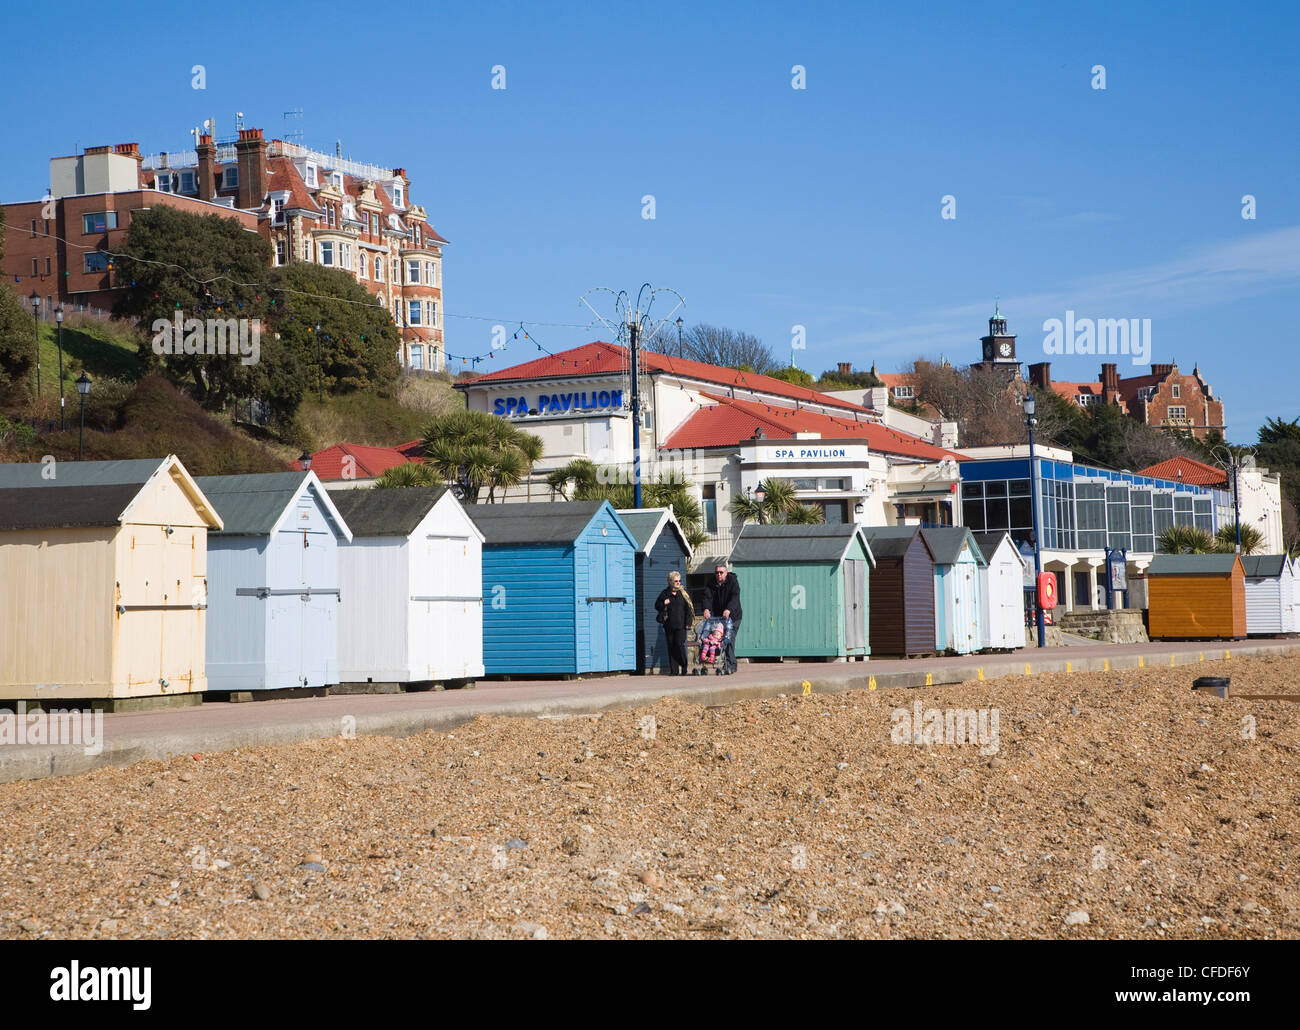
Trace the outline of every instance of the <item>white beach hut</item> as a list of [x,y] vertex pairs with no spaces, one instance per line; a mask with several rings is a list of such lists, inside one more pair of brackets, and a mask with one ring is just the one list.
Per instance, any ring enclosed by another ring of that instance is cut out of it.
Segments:
[[981,628],[983,648],[1003,650],[1023,648],[1025,643],[1024,583],[1028,565],[1007,532],[987,532],[973,534],[988,565],[979,569],[981,584]]
[[1296,561],[1283,554],[1244,556],[1247,631],[1249,635],[1266,634],[1286,634],[1300,632],[1300,573]]

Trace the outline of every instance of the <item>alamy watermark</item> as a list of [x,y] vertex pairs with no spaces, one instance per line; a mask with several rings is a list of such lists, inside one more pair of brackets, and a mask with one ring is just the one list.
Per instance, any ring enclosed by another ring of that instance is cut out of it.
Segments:
[[895,709],[891,716],[891,742],[897,744],[912,744],[917,746],[979,744],[981,756],[996,755],[1000,748],[999,737],[1000,713],[999,708],[985,709],[925,709],[921,701],[916,701],[911,711],[905,708]]
[[103,727],[104,715],[102,711],[88,712],[60,709],[28,711],[26,701],[17,701],[15,712],[0,711],[0,745],[64,745],[81,746],[85,755],[100,755],[103,750]]
[[244,365],[257,364],[260,359],[260,339],[262,327],[260,319],[184,318],[178,309],[172,320],[160,318],[153,322],[151,328],[154,334],[151,347],[156,355],[214,355],[239,357]]
[[1151,318],[1107,319],[1076,318],[1074,310],[1067,310],[1064,319],[1049,318],[1043,322],[1044,340],[1044,353],[1051,355],[1131,355],[1133,365],[1149,365],[1151,354]]

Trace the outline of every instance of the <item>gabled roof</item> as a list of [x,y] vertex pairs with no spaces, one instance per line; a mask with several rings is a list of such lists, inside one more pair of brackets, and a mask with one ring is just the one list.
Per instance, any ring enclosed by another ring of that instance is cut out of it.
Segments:
[[984,555],[970,530],[965,527],[921,528],[922,537],[929,547],[937,564],[952,564],[958,561],[964,543],[968,546],[977,564],[987,565]]
[[[422,441],[414,440],[394,447],[382,447],[341,442],[312,454],[312,469],[322,481],[376,478],[389,468],[406,463],[424,464],[424,459],[421,455]],[[350,476],[344,474],[345,459],[352,458]]]
[[0,530],[75,528],[119,525],[125,509],[143,488],[137,484],[110,484],[106,485],[68,487],[57,489],[37,487],[15,488],[0,488]]
[[859,440],[879,453],[925,461],[968,460],[967,456],[934,445],[926,441],[873,421],[859,421],[851,417],[829,415],[804,409],[787,408],[704,393],[704,397],[714,403],[699,410],[684,421],[661,445],[661,449],[703,449],[713,447],[732,447],[752,439],[760,429],[768,439],[793,439],[797,432],[819,433],[822,440]]
[[1246,576],[1250,578],[1278,578],[1290,563],[1289,556],[1282,554],[1274,555],[1242,555],[1242,561]]
[[[174,454],[162,459],[142,459],[110,461],[0,464],[0,490],[17,491],[5,501],[14,508],[11,528],[51,528],[117,524],[125,520],[147,483],[159,476],[168,474],[212,530],[221,528],[222,520],[196,482]],[[88,508],[84,514],[78,514],[75,509],[78,502],[61,494],[63,490],[83,491],[102,487],[132,488],[128,492],[85,494],[83,499]],[[106,513],[107,509],[119,495],[126,499],[116,513]],[[18,505],[34,509],[27,512],[18,511]]]
[[450,492],[445,486],[387,489],[356,489],[334,491],[330,496],[355,538],[389,536],[408,537],[420,524],[437,503]]
[[[623,525],[607,501],[577,502],[554,501],[550,502],[479,504],[467,505],[465,510],[483,534],[485,545],[550,545],[574,543],[603,508],[608,508],[618,524]],[[629,533],[626,540],[636,546]]]
[[288,192],[290,196],[284,207],[288,209],[299,209],[320,213],[321,209],[312,197],[307,187],[292,160],[285,157],[269,157],[267,161],[268,176],[267,185],[267,192]]
[[658,538],[665,528],[677,536],[688,557],[692,550],[670,507],[644,509],[617,509],[616,512],[635,541],[637,552],[645,554],[654,548]]
[[1154,556],[1151,564],[1147,570],[1147,575],[1230,575],[1238,557],[1235,553],[1219,554],[1205,554],[1158,554]]
[[1101,398],[1102,394],[1102,387],[1100,382],[1073,382],[1052,380],[1051,387],[1054,392],[1066,399],[1076,402],[1080,396],[1090,396]]
[[[860,405],[803,387],[766,376],[646,351],[640,351],[640,369],[643,374],[661,373],[838,409],[863,410]],[[602,341],[596,341],[582,346],[536,359],[457,383],[458,389],[491,383],[588,376],[601,373],[616,373],[628,366],[628,351],[625,347]]]
[[863,533],[877,558],[890,558],[903,556],[911,545],[914,539],[919,539],[923,548],[933,562],[933,556],[924,538],[919,536],[919,526],[863,527]]
[[1227,474],[1223,469],[1183,456],[1177,456],[1157,463],[1139,471],[1138,475],[1201,486],[1216,487],[1227,487]]
[[991,562],[995,554],[1004,541],[1010,542],[1010,549],[1023,564],[1025,560],[1007,531],[993,531],[989,532],[976,532],[972,533],[987,563]]
[[842,561],[855,539],[860,540],[871,564],[875,564],[873,552],[859,526],[852,523],[837,524],[785,525],[766,525],[745,524],[730,555],[732,563],[763,562],[821,563]]
[[351,541],[352,533],[328,493],[313,472],[293,472],[200,477],[197,481],[223,519],[224,528],[219,535],[232,536],[263,536],[276,532],[292,510],[298,497],[308,490],[324,509],[338,536]]

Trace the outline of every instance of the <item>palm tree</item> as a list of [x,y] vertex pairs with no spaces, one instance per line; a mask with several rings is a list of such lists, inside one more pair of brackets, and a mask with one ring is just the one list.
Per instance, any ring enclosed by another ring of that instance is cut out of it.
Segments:
[[466,503],[477,503],[484,486],[489,488],[488,503],[496,500],[496,490],[516,485],[529,475],[533,466],[544,454],[541,439],[489,413],[462,409],[435,418],[426,429],[422,442],[428,462],[444,480],[461,486]]
[[[1247,524],[1240,524],[1241,554],[1252,554],[1262,549],[1264,543],[1263,534],[1255,526]],[[1235,552],[1237,543],[1237,524],[1227,524],[1219,528],[1215,535],[1215,549],[1226,553]]]
[[527,493],[526,500],[531,502],[531,482],[535,465],[544,455],[544,444],[539,436],[521,431],[515,445],[517,450],[521,453],[527,464]]
[[795,503],[785,511],[785,524],[799,525],[820,524],[825,522],[825,512],[820,506]]
[[486,482],[489,488],[488,503],[494,503],[497,488],[505,489],[524,480],[528,470],[527,459],[519,449],[512,447],[498,453],[486,476]]
[[375,488],[404,488],[440,485],[446,480],[432,465],[410,462],[393,466],[384,471],[375,483]]
[[[742,523],[759,522],[794,524],[810,524],[824,521],[824,513],[819,507],[803,505],[796,499],[794,486],[789,480],[769,478],[760,483],[758,492],[735,496],[728,508],[735,519]],[[761,502],[756,498],[759,491],[764,495]]]
[[1193,526],[1175,525],[1164,530],[1157,539],[1157,552],[1174,554],[1198,554],[1211,553],[1216,550],[1215,541],[1207,531]]

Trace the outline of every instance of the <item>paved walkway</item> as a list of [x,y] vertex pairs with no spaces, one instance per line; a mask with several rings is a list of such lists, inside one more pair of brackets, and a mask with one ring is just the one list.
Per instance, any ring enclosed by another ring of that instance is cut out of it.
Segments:
[[481,681],[475,689],[386,695],[354,695],[240,703],[208,703],[190,708],[104,715],[102,752],[88,756],[80,746],[0,745],[0,782],[72,774],[110,765],[125,765],[139,760],[263,745],[281,745],[354,733],[402,736],[430,729],[448,730],[481,714],[532,716],[592,712],[612,707],[647,704],[669,695],[697,703],[716,704],[792,692],[915,687],[1010,675],[1176,665],[1269,653],[1300,653],[1300,639],[1222,643],[1083,644],[1066,648],[926,659],[828,663],[824,662],[747,663],[733,676],[678,677],[618,675],[572,680]]

